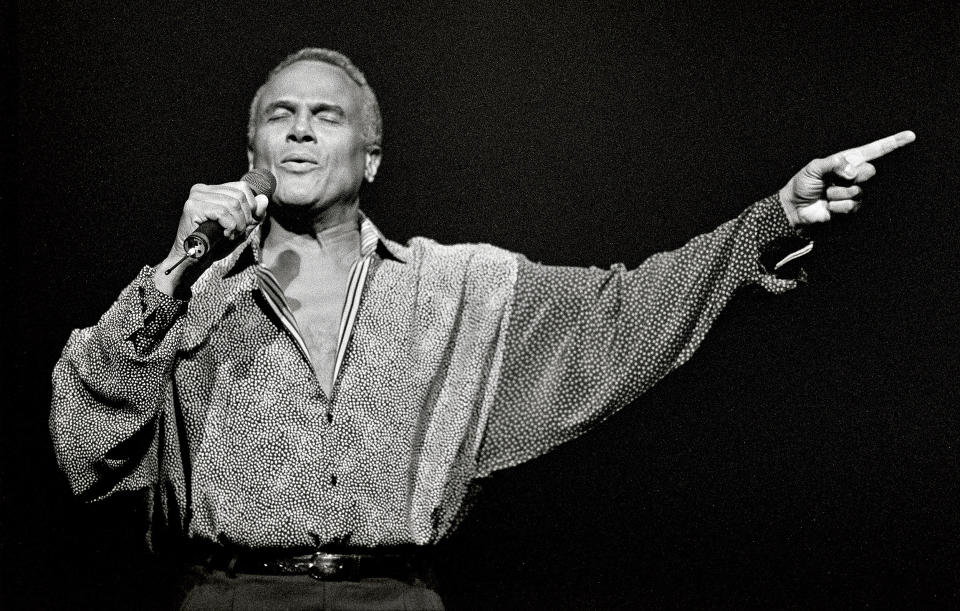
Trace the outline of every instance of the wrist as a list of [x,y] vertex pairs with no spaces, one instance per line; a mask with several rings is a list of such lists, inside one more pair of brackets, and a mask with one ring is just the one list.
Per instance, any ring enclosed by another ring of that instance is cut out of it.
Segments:
[[189,257],[181,261],[182,256],[172,253],[156,267],[153,277],[155,287],[161,292],[171,297],[185,299],[189,297],[190,287],[203,271],[202,267],[198,261]]
[[790,226],[795,228],[802,224],[799,215],[797,207],[793,201],[791,190],[789,185],[787,185],[778,192],[778,199]]

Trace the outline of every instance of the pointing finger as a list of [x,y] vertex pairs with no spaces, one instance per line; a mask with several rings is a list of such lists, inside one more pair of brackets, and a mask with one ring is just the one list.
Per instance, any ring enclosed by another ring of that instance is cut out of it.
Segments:
[[916,137],[914,132],[907,130],[885,138],[880,139],[868,144],[845,151],[843,154],[849,164],[856,166],[864,162],[873,160],[893,151],[914,141]]

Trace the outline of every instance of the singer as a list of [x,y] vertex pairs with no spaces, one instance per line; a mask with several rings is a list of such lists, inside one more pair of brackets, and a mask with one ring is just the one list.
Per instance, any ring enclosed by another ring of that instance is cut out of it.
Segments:
[[[552,267],[486,244],[442,245],[421,237],[400,245],[384,237],[361,210],[360,185],[375,179],[381,159],[382,124],[376,96],[361,72],[341,53],[311,47],[290,55],[273,70],[250,104],[248,166],[276,177],[276,190],[255,192],[246,181],[191,187],[168,258],[142,270],[95,326],[73,331],[55,370],[50,429],[60,465],[76,494],[93,501],[121,490],[143,491],[152,506],[152,549],[181,557],[187,566],[184,608],[229,608],[238,597],[267,608],[442,609],[428,551],[461,519],[470,486],[495,472],[535,458],[592,428],[690,358],[736,289],[751,283],[773,293],[787,292],[805,279],[796,261],[811,250],[802,228],[857,209],[875,159],[914,140],[911,131],[809,162],[781,190],[750,205],[736,218],[672,251],[653,256],[635,270]],[[197,257],[183,249],[189,235],[207,220],[219,225],[209,252]]]

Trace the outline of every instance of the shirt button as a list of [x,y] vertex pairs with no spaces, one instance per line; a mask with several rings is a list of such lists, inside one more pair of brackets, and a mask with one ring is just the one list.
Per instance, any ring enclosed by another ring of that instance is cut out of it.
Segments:
[[336,486],[337,484],[337,477],[335,474],[331,474],[330,479],[330,485],[332,486]]
[[326,414],[326,419],[328,423],[332,423],[333,419],[333,413],[328,411]]

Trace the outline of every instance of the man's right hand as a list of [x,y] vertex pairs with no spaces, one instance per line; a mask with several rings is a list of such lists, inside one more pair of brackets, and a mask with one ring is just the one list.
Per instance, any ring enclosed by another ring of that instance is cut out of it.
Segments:
[[[184,205],[175,240],[167,257],[158,267],[158,272],[154,276],[155,285],[160,291],[172,296],[180,296],[211,263],[227,255],[238,242],[246,237],[253,228],[263,220],[268,202],[267,195],[255,195],[249,185],[242,180],[218,185],[195,184],[191,189],[190,194]],[[214,248],[199,261],[189,257],[168,275],[164,274],[186,255],[183,245],[185,240],[202,223],[209,220],[215,221],[220,225],[227,240]]]

